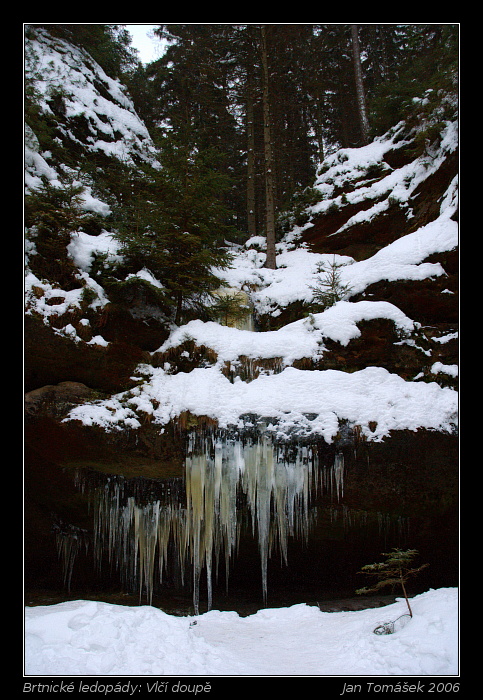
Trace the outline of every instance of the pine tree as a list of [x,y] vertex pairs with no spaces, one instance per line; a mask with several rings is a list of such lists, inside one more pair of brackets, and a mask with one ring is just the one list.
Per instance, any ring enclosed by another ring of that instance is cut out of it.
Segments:
[[179,324],[193,311],[202,304],[220,284],[220,278],[213,272],[217,268],[222,270],[229,266],[231,258],[224,245],[224,240],[236,232],[230,220],[230,213],[221,200],[228,182],[216,167],[217,154],[213,151],[188,150],[173,136],[165,139],[160,154],[161,170],[152,172],[137,184],[128,202],[123,202],[114,215],[123,260],[116,273],[117,280],[128,274],[135,274],[145,266],[163,286],[164,299],[170,308],[174,323]]
[[361,127],[362,143],[365,146],[369,141],[369,123],[367,113],[366,101],[362,73],[358,29],[358,25],[351,24],[352,47],[355,79],[359,118]]
[[323,310],[332,306],[350,295],[351,289],[350,285],[343,284],[341,278],[340,269],[343,265],[337,262],[336,263],[335,256],[331,263],[318,263],[317,270],[318,273],[324,273],[323,276],[318,275],[317,280],[317,285],[312,288],[314,305],[322,307]]
[[36,255],[31,256],[31,267],[35,273],[67,289],[79,286],[73,277],[74,270],[66,247],[70,243],[72,234],[80,229],[87,215],[82,207],[82,195],[84,188],[70,177],[64,175],[61,182],[53,184],[44,176],[40,185],[32,190],[25,198],[25,224],[28,236],[35,245]]
[[230,178],[233,187],[223,190],[224,203],[235,215],[239,228],[246,226],[246,198],[243,189],[245,178],[242,155],[246,147],[245,135],[238,119],[239,104],[235,102],[237,74],[239,67],[234,55],[239,43],[236,28],[232,25],[161,25],[156,31],[158,36],[170,39],[170,43],[164,57],[147,67],[147,75],[157,93],[156,114],[152,107],[152,119],[156,121],[160,135],[176,134],[177,139],[188,148],[196,148],[201,151],[216,150],[219,156],[216,167],[223,176]]
[[320,127],[315,127],[315,133],[321,128],[330,147],[350,147],[359,145],[360,137],[359,123],[355,117],[357,113],[357,106],[354,77],[354,69],[350,25],[314,25],[313,57],[311,88],[317,110],[315,115],[322,123]]
[[392,25],[392,32],[385,32],[385,39],[388,70],[383,80],[375,83],[370,89],[369,100],[372,127],[375,134],[381,134],[402,119],[413,119],[415,102],[424,98],[429,110],[436,107],[441,110],[444,96],[453,96],[453,101],[457,102],[458,84],[459,35],[457,25]]
[[[305,82],[306,66],[311,47],[312,25],[265,25],[263,29],[265,51],[262,50],[262,31],[258,25],[161,25],[158,34],[170,38],[172,43],[164,57],[147,68],[151,84],[156,86],[158,94],[158,123],[168,124],[171,129],[202,148],[215,146],[224,154],[226,171],[230,174],[234,187],[229,194],[228,204],[251,237],[268,224],[270,229],[275,229],[278,210],[286,206],[294,192],[310,184],[315,174],[315,150],[312,129],[311,103]],[[270,131],[271,148],[266,137]],[[271,164],[267,168],[267,156]],[[267,187],[269,205],[267,210]]]
[[356,591],[357,594],[364,594],[378,591],[383,588],[390,586],[392,587],[401,586],[411,618],[412,616],[412,610],[408,598],[405,584],[409,578],[416,575],[430,564],[425,564],[416,568],[411,567],[412,562],[418,553],[417,550],[403,550],[395,548],[389,553],[382,554],[387,558],[384,562],[367,565],[363,566],[360,573],[376,578],[377,582],[373,586],[361,588]]
[[275,212],[274,189],[274,175],[273,164],[270,107],[270,83],[269,64],[266,33],[266,27],[261,24],[261,49],[263,72],[263,110],[265,170],[266,214],[266,258],[265,267],[272,269],[276,269],[275,233]]
[[244,68],[245,87],[243,91],[245,106],[246,138],[247,148],[247,163],[246,167],[247,171],[246,197],[247,201],[247,229],[249,238],[253,237],[257,235],[257,207],[256,184],[256,154],[255,121],[256,82],[253,61],[255,41],[253,34],[253,26],[248,24],[247,31],[247,48],[242,57],[242,64]]

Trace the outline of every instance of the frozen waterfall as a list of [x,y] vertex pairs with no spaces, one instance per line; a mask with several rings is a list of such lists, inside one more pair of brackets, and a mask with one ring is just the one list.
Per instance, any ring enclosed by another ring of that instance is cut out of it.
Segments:
[[164,573],[175,566],[181,582],[188,578],[192,582],[194,610],[198,613],[201,575],[206,572],[208,610],[212,604],[213,576],[218,573],[218,564],[224,561],[226,585],[228,585],[230,563],[237,552],[242,526],[248,522],[259,549],[263,598],[266,602],[268,583],[267,569],[269,558],[276,551],[287,564],[287,548],[289,539],[307,540],[315,515],[310,501],[320,487],[328,488],[338,496],[342,491],[343,461],[338,455],[330,468],[319,469],[317,450],[307,445],[282,445],[274,443],[269,434],[261,434],[254,438],[231,438],[217,432],[190,433],[187,438],[184,478],[162,481],[97,475],[93,483],[85,473],[79,473],[78,483],[89,497],[94,519],[94,553],[99,566],[107,553],[108,561],[118,569],[126,585],[139,590],[140,600],[144,594],[151,604],[155,584],[163,582]]

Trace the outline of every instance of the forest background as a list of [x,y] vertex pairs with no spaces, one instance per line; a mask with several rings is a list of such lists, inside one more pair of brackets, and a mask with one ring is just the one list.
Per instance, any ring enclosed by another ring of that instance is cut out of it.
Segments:
[[[153,33],[167,45],[163,56],[148,64],[141,63],[125,25],[46,24],[34,25],[87,51],[109,75],[124,84],[156,147],[156,162],[113,159],[100,152],[84,160],[59,137],[58,123],[64,115],[65,105],[61,89],[51,91],[48,116],[38,109],[34,87],[27,82],[25,93],[25,120],[39,139],[40,147],[64,166],[65,178],[63,189],[45,184],[26,197],[26,225],[36,236],[38,266],[55,265],[57,270],[33,270],[68,289],[72,270],[66,254],[66,237],[79,225],[88,233],[98,234],[107,224],[119,239],[122,255],[116,263],[97,257],[92,274],[117,302],[128,306],[137,293],[125,278],[146,266],[163,284],[163,289],[143,288],[170,321],[180,324],[194,317],[209,319],[214,312],[212,293],[220,283],[211,271],[231,264],[226,243],[241,244],[258,235],[265,238],[267,268],[276,267],[275,243],[295,225],[304,225],[304,211],[323,196],[312,186],[323,158],[341,148],[361,147],[402,120],[419,128],[415,151],[434,142],[446,118],[445,95],[458,93],[459,26],[455,24],[270,24],[159,24]],[[72,182],[95,183],[96,192],[111,207],[109,218],[80,210],[79,201],[82,188]],[[427,128],[420,128],[428,114]]]

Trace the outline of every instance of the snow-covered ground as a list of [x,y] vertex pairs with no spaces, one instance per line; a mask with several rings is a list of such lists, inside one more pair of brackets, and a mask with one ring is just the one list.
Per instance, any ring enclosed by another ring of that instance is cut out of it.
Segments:
[[[193,617],[175,617],[149,606],[131,607],[81,600],[53,605],[26,608],[25,671],[27,675],[66,676],[383,676],[453,676],[459,673],[458,592],[454,587],[426,591],[410,600],[414,617],[399,617],[408,611],[403,597],[389,606],[350,612],[321,612],[317,607],[300,604],[286,608],[264,609],[247,617],[241,617],[235,612],[212,611]],[[377,635],[373,630],[381,624],[397,620],[393,634]]]

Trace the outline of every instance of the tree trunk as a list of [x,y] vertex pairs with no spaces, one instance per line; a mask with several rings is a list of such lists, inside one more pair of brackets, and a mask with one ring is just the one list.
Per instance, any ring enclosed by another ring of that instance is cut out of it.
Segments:
[[362,77],[362,73],[358,35],[358,25],[351,25],[352,39],[352,48],[354,69],[356,88],[359,115],[361,127],[362,141],[365,146],[369,142],[369,124],[367,114],[365,95]]
[[401,569],[400,571],[400,576],[401,584],[404,596],[409,612],[410,617],[412,618],[413,614],[412,615],[412,610],[410,605],[406,590],[404,583],[404,580]]
[[182,319],[183,296],[183,294],[180,290],[176,294],[176,304],[175,321],[174,321],[177,326],[181,325]]
[[255,143],[253,91],[251,75],[251,69],[249,66],[248,71],[248,79],[246,109],[247,131],[247,215],[248,231],[249,237],[255,236],[257,232],[256,225],[256,205],[255,182]]
[[266,36],[266,30],[264,25],[261,25],[261,32],[262,64],[263,70],[263,110],[264,132],[265,176],[266,208],[266,258],[265,267],[276,270],[275,231],[274,177],[270,120],[269,89],[269,83],[268,60]]

